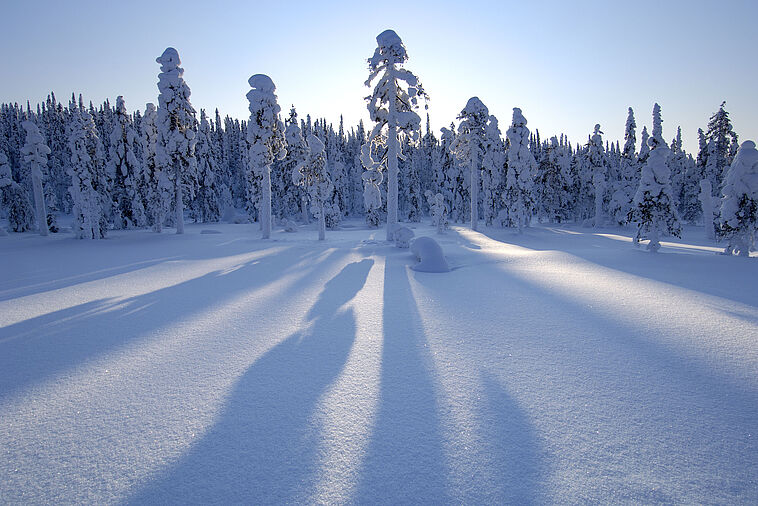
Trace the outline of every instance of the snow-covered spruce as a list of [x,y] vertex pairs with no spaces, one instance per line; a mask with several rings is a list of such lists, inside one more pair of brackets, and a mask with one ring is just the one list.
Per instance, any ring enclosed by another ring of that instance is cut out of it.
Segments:
[[417,77],[402,66],[408,57],[401,39],[393,30],[386,30],[377,36],[377,47],[372,57],[368,59],[370,74],[364,85],[368,87],[379,77],[371,95],[367,98],[370,117],[375,124],[368,138],[368,142],[386,145],[387,170],[388,176],[387,185],[387,241],[393,241],[392,234],[398,222],[398,166],[399,146],[398,133],[405,133],[415,142],[419,137],[420,118],[414,111],[418,106],[418,99],[427,97]]
[[90,115],[80,107],[73,107],[67,130],[71,155],[71,164],[70,171],[71,181],[70,192],[73,204],[72,212],[74,216],[73,231],[77,238],[84,239],[103,239],[107,233],[107,220],[106,215],[110,202],[108,183],[102,163],[102,146],[96,132],[94,123]]
[[472,230],[478,230],[479,215],[478,211],[480,179],[485,151],[487,146],[487,126],[489,118],[489,112],[487,108],[478,97],[471,97],[457,118],[461,120],[456,138],[451,147],[456,156],[469,168],[470,208],[471,217],[470,224]]
[[250,118],[247,125],[247,140],[249,144],[249,169],[261,177],[260,212],[262,235],[264,239],[270,238],[272,225],[271,220],[271,164],[277,159],[282,160],[286,154],[284,138],[284,126],[279,116],[280,110],[275,93],[276,88],[272,80],[268,76],[261,74],[255,74],[247,81],[252,89],[246,94],[249,104]]
[[326,156],[323,143],[316,135],[310,134],[307,139],[307,144],[309,151],[307,160],[293,175],[293,182],[304,187],[309,195],[313,213],[319,219],[319,240],[324,240],[326,226],[324,206],[332,197],[334,189],[326,169]]
[[12,173],[8,158],[4,152],[0,151],[0,197],[7,213],[9,228],[15,232],[24,232],[32,229],[34,225],[34,212],[26,191],[17,183],[13,180]]
[[440,193],[433,194],[429,189],[425,193],[432,217],[432,223],[436,228],[438,234],[443,234],[444,230],[447,226],[447,210],[444,199],[444,196]]
[[191,92],[183,78],[183,68],[179,67],[181,63],[178,53],[174,48],[169,47],[155,61],[161,65],[158,77],[159,101],[157,116],[158,141],[156,145],[156,163],[173,183],[173,204],[175,212],[175,224],[178,234],[184,234],[184,208],[185,186],[191,199],[194,194],[196,163],[194,155],[196,122],[195,113],[189,99]]
[[380,223],[382,202],[380,186],[383,181],[383,175],[382,166],[384,159],[381,157],[372,157],[372,150],[377,146],[369,141],[361,147],[361,163],[366,170],[362,173],[363,189],[363,197],[367,224],[371,227],[378,227]]
[[46,236],[49,234],[42,179],[43,173],[47,168],[47,157],[51,152],[38,128],[36,124],[31,121],[24,121],[22,125],[26,131],[26,140],[22,150],[23,159],[31,174],[35,206],[37,227],[40,235]]
[[136,179],[139,165],[134,152],[136,141],[136,135],[125,106],[123,96],[117,96],[114,127],[109,137],[109,157],[107,168],[109,176],[113,182],[113,221],[114,227],[120,229],[145,226],[147,222],[142,202],[143,196],[139,193]]
[[486,225],[492,225],[502,206],[502,200],[499,189],[505,178],[505,147],[499,128],[498,120],[494,115],[490,115],[486,129],[484,151],[482,161],[482,177],[481,182],[482,196],[481,200],[483,211],[483,217]]
[[592,174],[592,182],[594,190],[594,228],[602,226],[605,220],[604,206],[605,198],[607,191],[607,170],[608,163],[602,140],[602,132],[599,124],[596,124],[590,142],[588,156]]
[[[308,147],[303,137],[301,129],[298,122],[297,115],[294,107],[292,107],[289,118],[286,120],[285,133],[284,132],[287,153],[283,161],[283,165],[286,175],[291,182],[308,158]],[[300,212],[304,223],[309,223],[309,213],[307,208],[308,196],[306,191],[295,184],[292,197],[293,203],[293,207],[300,207]]]
[[141,139],[144,159],[142,164],[146,187],[146,208],[147,220],[154,231],[160,233],[171,207],[171,183],[166,173],[167,168],[160,165],[156,162],[158,137],[157,120],[157,110],[154,104],[148,102],[142,122],[142,135]]
[[749,252],[755,249],[756,232],[758,231],[758,152],[754,141],[744,141],[741,146],[728,170],[724,181],[723,194],[720,211],[720,234],[728,239],[728,243],[725,249],[725,254],[737,254],[741,256],[749,256]]
[[681,233],[681,226],[674,206],[670,183],[670,171],[667,165],[667,161],[670,151],[661,134],[660,106],[655,104],[653,115],[653,135],[648,139],[648,144],[651,150],[646,163],[643,167],[639,187],[635,195],[629,221],[637,223],[638,228],[634,240],[636,246],[640,240],[649,239],[647,249],[652,252],[656,252],[660,247],[660,233],[667,234],[679,237]]
[[192,213],[195,220],[205,223],[210,222],[217,222],[221,216],[221,204],[219,200],[219,191],[217,178],[218,166],[209,123],[205,111],[201,109],[201,117],[198,131],[196,135],[195,156],[197,165],[198,189],[192,204]]
[[534,176],[537,166],[536,162],[529,148],[529,130],[526,126],[527,122],[520,108],[514,108],[512,124],[506,134],[510,144],[508,152],[508,166],[504,199],[508,208],[508,218],[511,226],[516,226],[520,232],[529,225],[531,215],[533,199],[533,186]]

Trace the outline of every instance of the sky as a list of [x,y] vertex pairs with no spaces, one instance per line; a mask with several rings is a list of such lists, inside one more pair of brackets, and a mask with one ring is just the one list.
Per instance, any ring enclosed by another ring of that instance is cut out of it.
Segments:
[[363,85],[368,73],[366,60],[374,53],[376,35],[391,27],[403,40],[410,58],[405,66],[419,77],[430,97],[428,110],[434,130],[452,123],[471,96],[477,96],[499,120],[503,135],[511,121],[513,107],[521,107],[531,130],[539,129],[542,140],[564,132],[573,143],[585,143],[597,122],[608,140],[623,142],[628,106],[635,111],[638,144],[643,124],[650,128],[653,103],[662,105],[664,137],[670,141],[681,125],[685,150],[697,153],[697,128],[704,128],[723,100],[740,140],[758,140],[758,64],[758,4],[755,0],[574,1],[359,2],[231,1],[132,1],[128,2],[5,0],[0,8],[5,21],[0,32],[0,102],[39,103],[52,91],[65,103],[73,91],[96,104],[124,95],[128,110],[144,110],[146,102],[157,102],[157,57],[169,46],[178,49],[194,108],[246,120],[248,79],[252,74],[265,73],[273,79],[284,115],[293,104],[302,118],[306,114],[337,124],[342,113],[347,128],[369,119],[364,98],[371,91]]

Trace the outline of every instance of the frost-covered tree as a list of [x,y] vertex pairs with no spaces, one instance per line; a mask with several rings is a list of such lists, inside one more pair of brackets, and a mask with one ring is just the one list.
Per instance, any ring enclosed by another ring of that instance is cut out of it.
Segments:
[[449,216],[452,221],[458,223],[465,221],[469,199],[467,172],[453,152],[452,147],[456,139],[454,131],[454,125],[451,124],[450,128],[441,128],[441,144],[437,159],[438,171],[442,175],[441,192],[449,206]]
[[619,168],[619,176],[614,186],[609,205],[609,213],[614,221],[620,225],[626,222],[639,181],[639,166],[636,153],[636,124],[633,109],[629,106],[624,136],[625,142],[623,149],[620,155]]
[[0,151],[0,195],[2,198],[3,206],[7,211],[9,227],[13,232],[24,232],[32,229],[34,224],[34,212],[26,191],[17,183],[13,179],[11,168],[8,158],[4,152]]
[[[185,185],[195,179],[196,163],[194,155],[195,141],[195,111],[189,100],[191,92],[183,78],[184,69],[179,66],[181,62],[177,51],[169,46],[155,61],[161,65],[158,77],[159,101],[156,123],[159,137],[156,147],[156,163],[165,174],[173,181],[173,202],[175,213],[175,224],[178,234],[184,234],[184,211]],[[190,183],[190,197],[195,187]]]
[[157,110],[153,103],[147,103],[142,126],[143,132],[141,140],[144,154],[143,168],[146,181],[146,212],[148,220],[155,232],[160,233],[170,209],[172,189],[170,181],[166,173],[167,168],[160,165],[156,162],[158,137],[157,120]]
[[425,193],[429,206],[433,224],[437,229],[437,234],[442,234],[447,226],[446,208],[443,195],[440,193],[433,194],[429,189]]
[[492,225],[497,216],[500,209],[502,200],[499,190],[505,175],[505,146],[502,139],[497,118],[490,114],[486,129],[484,150],[482,162],[482,206],[486,225]]
[[309,151],[307,161],[293,175],[293,182],[304,187],[308,193],[312,207],[313,214],[319,218],[319,240],[324,240],[326,227],[325,204],[330,201],[333,195],[334,188],[326,168],[326,156],[324,143],[315,135],[309,134],[307,141]]
[[744,141],[738,151],[727,173],[723,187],[723,195],[720,211],[720,234],[728,239],[728,244],[725,249],[725,254],[737,254],[741,256],[749,256],[749,252],[755,249],[756,233],[758,229],[758,152],[754,141]]
[[109,137],[109,158],[107,168],[109,175],[113,182],[113,221],[116,228],[144,227],[147,222],[141,196],[138,190],[136,179],[138,171],[138,162],[134,151],[136,142],[136,134],[128,116],[123,97],[117,97],[115,116],[113,127]]
[[670,182],[670,171],[667,164],[667,160],[670,150],[663,139],[661,129],[660,107],[655,103],[653,118],[653,134],[648,141],[651,150],[646,163],[643,167],[639,187],[635,195],[632,212],[630,212],[629,221],[637,223],[638,229],[634,239],[636,246],[640,240],[649,239],[648,250],[655,253],[660,247],[660,233],[667,234],[679,237],[681,233],[681,227],[674,204]]
[[600,131],[600,125],[596,123],[589,146],[588,157],[592,172],[592,182],[594,190],[594,227],[599,227],[603,225],[605,220],[604,205],[607,188],[607,180],[608,164],[606,154],[602,142],[602,131]]
[[451,148],[456,155],[469,169],[471,226],[471,230],[478,230],[479,215],[478,210],[480,178],[487,141],[487,125],[489,118],[489,112],[486,106],[476,97],[471,97],[457,118],[461,120],[459,125],[458,134]]
[[571,204],[571,189],[573,185],[573,179],[569,169],[570,158],[556,136],[553,136],[541,151],[542,158],[539,164],[536,188],[536,202],[539,208],[539,216],[553,222],[561,223],[569,219]]
[[362,179],[364,187],[363,196],[366,215],[366,222],[371,227],[378,227],[381,220],[381,210],[382,202],[380,185],[383,183],[383,174],[382,165],[385,158],[380,156],[374,157],[371,152],[376,146],[368,141],[361,147],[361,162],[365,170],[362,175]]
[[671,177],[672,193],[678,213],[681,217],[682,203],[686,198],[684,190],[685,184],[687,165],[687,155],[683,149],[683,143],[681,133],[681,127],[677,127],[677,136],[671,141],[671,153],[669,157],[668,163],[671,173]]
[[21,124],[26,131],[26,141],[22,149],[23,159],[31,174],[36,213],[36,218],[38,230],[41,235],[46,236],[49,234],[42,179],[43,173],[47,168],[48,156],[51,152],[37,126],[34,122],[26,120]]
[[704,165],[705,172],[705,176],[711,183],[714,198],[719,196],[723,179],[729,167],[731,160],[731,145],[737,143],[738,137],[734,131],[728,113],[725,109],[726,102],[722,102],[718,111],[711,116],[705,136],[707,148],[707,153]]
[[280,110],[275,93],[276,88],[272,80],[267,75],[257,74],[250,77],[248,81],[252,88],[246,95],[249,102],[250,118],[247,125],[247,140],[250,146],[249,151],[250,170],[261,177],[260,213],[261,217],[262,235],[264,239],[270,238],[272,225],[271,220],[271,166],[274,161],[283,159],[286,154],[284,134],[284,126],[279,116]]
[[537,168],[536,162],[529,148],[529,130],[526,126],[527,122],[520,108],[514,108],[512,124],[506,134],[510,145],[507,156],[508,167],[506,181],[506,189],[505,198],[508,209],[509,225],[518,227],[520,233],[524,227],[528,227],[531,215],[533,200],[534,175]]
[[213,148],[213,141],[209,123],[204,110],[201,110],[201,117],[199,127],[196,136],[195,155],[197,166],[197,172],[199,185],[195,200],[193,202],[193,212],[195,219],[204,223],[209,222],[216,222],[220,219],[222,210],[219,198],[219,182],[216,177],[218,171],[216,154]]
[[[303,137],[297,118],[297,114],[293,106],[287,119],[285,129],[286,155],[283,161],[283,165],[290,181],[293,181],[293,176],[308,159],[308,147]],[[302,218],[306,224],[309,220],[309,215],[307,207],[307,191],[298,188],[296,184],[292,191],[293,208],[300,206]]]
[[408,70],[402,67],[408,58],[406,50],[399,36],[392,30],[386,30],[377,36],[377,47],[372,57],[368,59],[370,74],[365,84],[369,88],[376,79],[372,94],[367,98],[370,117],[375,124],[369,136],[369,143],[386,144],[387,172],[387,241],[394,241],[394,231],[398,223],[398,156],[400,156],[398,133],[403,133],[411,137],[415,143],[419,135],[420,117],[413,111],[417,108],[419,97],[427,97],[417,77]]
[[110,203],[110,196],[107,190],[107,182],[104,169],[101,164],[102,146],[97,135],[95,125],[88,112],[80,108],[74,107],[67,128],[71,158],[70,172],[71,180],[70,192],[73,204],[72,211],[74,220],[72,229],[77,238],[84,239],[103,239],[107,233],[107,222],[106,213]]

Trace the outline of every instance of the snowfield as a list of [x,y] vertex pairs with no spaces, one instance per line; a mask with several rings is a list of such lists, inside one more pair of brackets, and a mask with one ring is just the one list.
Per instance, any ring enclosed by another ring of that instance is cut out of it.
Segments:
[[703,229],[687,229],[683,240],[665,239],[657,255],[633,247],[631,230],[543,226],[519,233],[489,228],[480,233],[456,227],[440,237],[430,225],[414,225],[416,235],[437,238],[452,270],[443,274],[412,271],[415,255],[384,242],[385,232],[352,222],[318,242],[316,228],[302,227],[294,234],[275,229],[270,240],[261,240],[258,225],[187,225],[185,235],[116,230],[104,241],[80,241],[69,235],[12,234],[0,239],[0,504],[68,503],[203,504],[343,503],[516,504],[541,503],[758,503],[758,259],[716,255],[723,249],[699,240]]

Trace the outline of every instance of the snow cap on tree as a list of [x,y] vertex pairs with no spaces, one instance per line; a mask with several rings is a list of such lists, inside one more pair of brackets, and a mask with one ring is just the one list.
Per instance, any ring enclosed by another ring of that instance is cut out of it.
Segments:
[[373,56],[368,61],[371,69],[377,68],[387,63],[394,64],[404,63],[408,58],[406,50],[400,37],[392,29],[388,29],[376,36],[377,46]]
[[472,117],[483,118],[482,123],[486,123],[489,116],[489,112],[487,108],[481,101],[478,97],[471,97],[462,111],[459,117],[462,118]]

